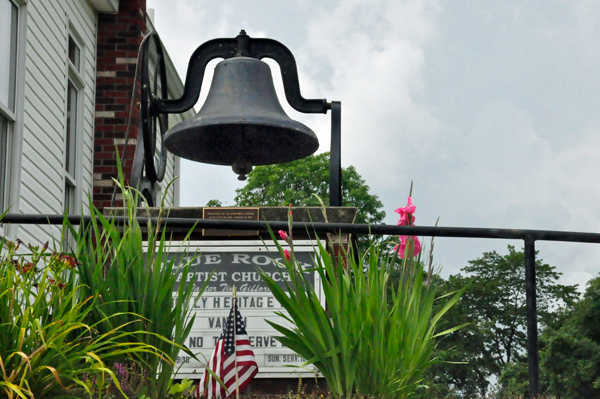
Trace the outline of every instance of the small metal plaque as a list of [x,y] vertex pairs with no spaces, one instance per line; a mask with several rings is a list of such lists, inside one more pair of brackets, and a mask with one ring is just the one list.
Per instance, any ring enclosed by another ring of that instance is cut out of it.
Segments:
[[[203,208],[203,219],[210,219],[235,220],[248,220],[259,221],[259,208],[243,208],[233,207],[229,208],[225,207],[217,207],[213,208]],[[205,236],[254,236],[259,235],[259,231],[239,230],[209,229],[203,229],[202,234]]]

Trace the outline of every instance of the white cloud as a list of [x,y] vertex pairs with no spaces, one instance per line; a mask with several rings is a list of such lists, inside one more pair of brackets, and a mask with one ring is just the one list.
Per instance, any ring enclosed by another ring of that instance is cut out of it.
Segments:
[[423,43],[435,37],[435,18],[439,9],[436,1],[379,1],[375,2],[348,1],[327,12],[318,13],[316,17],[308,23],[305,57],[330,72],[327,80],[322,81],[323,91],[332,93],[330,98],[342,101],[342,118],[343,163],[356,165],[372,186],[382,186],[389,183],[389,174],[381,171],[400,171],[406,164],[407,158],[418,158],[430,151],[429,144],[434,142],[438,123],[427,107],[416,100],[423,85],[422,73],[424,61]]

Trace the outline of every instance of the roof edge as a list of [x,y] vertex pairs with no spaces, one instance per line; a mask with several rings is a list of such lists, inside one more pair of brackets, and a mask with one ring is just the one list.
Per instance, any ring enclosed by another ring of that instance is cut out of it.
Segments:
[[119,0],[88,0],[94,9],[100,13],[105,13],[114,14],[118,13],[119,7]]

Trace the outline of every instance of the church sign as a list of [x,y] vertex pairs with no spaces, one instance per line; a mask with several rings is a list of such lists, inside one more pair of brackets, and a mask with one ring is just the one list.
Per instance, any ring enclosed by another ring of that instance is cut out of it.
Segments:
[[[193,308],[196,317],[186,344],[200,360],[199,362],[183,352],[176,358],[177,378],[199,379],[204,371],[205,364],[212,354],[232,305],[232,291],[235,284],[240,311],[246,322],[246,329],[250,338],[259,368],[257,377],[284,378],[301,375],[305,377],[314,377],[314,367],[295,370],[288,365],[301,366],[306,360],[284,346],[273,337],[280,335],[265,320],[288,324],[276,312],[286,312],[272,294],[260,276],[259,270],[264,271],[286,291],[285,281],[289,281],[287,270],[279,264],[281,257],[275,246],[267,246],[261,241],[228,241],[194,241],[181,247],[171,246],[168,257],[175,258],[175,266],[191,261],[189,273],[178,272],[177,277],[177,286],[183,282],[189,282],[196,277],[195,291],[199,291],[204,284],[208,281],[205,291]],[[299,241],[294,243],[295,256],[308,279],[316,288],[320,301],[324,306],[324,299],[319,274],[313,271],[316,243],[311,241]]]

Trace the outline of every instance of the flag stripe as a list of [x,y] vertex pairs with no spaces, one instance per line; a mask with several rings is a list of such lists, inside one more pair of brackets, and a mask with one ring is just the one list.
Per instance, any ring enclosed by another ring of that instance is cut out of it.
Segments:
[[[245,388],[258,372],[258,366],[240,313],[236,303],[234,303],[222,333],[217,342],[212,356],[207,365],[207,366],[223,383],[227,388],[227,392],[207,370],[205,372],[201,382],[201,388],[205,393],[208,399],[220,399],[225,398],[229,395],[235,394],[239,383],[239,391]],[[236,364],[237,366],[237,378],[236,375]]]
[[[246,381],[249,382],[254,376],[257,372],[257,366],[250,366],[248,367],[244,367],[239,370],[239,382],[242,390],[246,385]],[[226,376],[225,380],[227,385],[231,384],[230,392],[234,392],[237,387],[234,371],[230,375]]]
[[[254,362],[255,360],[254,354],[251,351],[249,354],[247,350],[246,353],[237,356],[237,359],[238,364],[245,362]],[[232,367],[234,366],[236,357],[232,356],[224,361],[223,364],[224,369],[229,369],[227,368]]]

